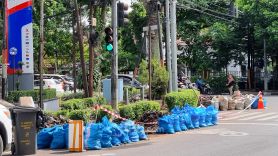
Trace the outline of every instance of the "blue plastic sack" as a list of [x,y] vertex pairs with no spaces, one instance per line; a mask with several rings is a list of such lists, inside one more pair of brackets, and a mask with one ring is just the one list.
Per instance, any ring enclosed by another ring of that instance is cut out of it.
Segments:
[[160,118],[159,117],[158,123],[159,127],[157,131],[157,133],[163,133],[174,134],[175,132],[173,125],[173,122],[170,118],[170,116],[166,115],[164,116]]
[[120,141],[125,144],[130,143],[131,142],[129,138],[129,129],[127,125],[126,126],[125,122],[121,122],[120,127],[123,133],[124,134],[120,137]]
[[181,114],[179,115],[180,123],[180,127],[182,131],[186,131],[187,129],[186,122],[186,118],[185,114]]
[[195,109],[192,109],[190,115],[191,113],[191,117],[192,123],[194,127],[195,128],[199,128],[200,127],[199,122],[200,118],[199,111],[197,108],[193,108]]
[[104,128],[103,127],[103,131],[101,139],[101,147],[103,148],[107,148],[112,147],[112,143],[111,142],[112,138],[111,135],[112,137],[111,123],[106,116],[102,118],[102,124]]
[[175,114],[173,114],[172,113],[171,118],[173,121],[173,125],[175,132],[180,132],[181,131],[180,122],[179,116]]
[[206,121],[206,109],[202,107],[198,108],[195,108],[198,110],[200,118],[199,121],[199,126],[202,127],[206,127],[207,126]]
[[111,125],[112,137],[111,135],[112,139],[111,142],[113,146],[117,146],[121,145],[121,141],[120,139],[123,134],[123,133],[120,127],[116,123],[112,123]]
[[206,110],[206,122],[207,126],[212,126],[213,125],[212,122],[212,113],[214,109],[217,109],[213,106],[211,105],[207,107]]
[[62,126],[55,126],[55,130],[53,132],[53,137],[50,147],[52,149],[64,149],[66,147],[65,132],[65,131]]
[[136,127],[133,121],[129,120],[127,120],[122,123],[128,128],[128,132],[129,140],[133,142],[138,142],[139,140],[139,135],[138,135]]
[[194,129],[194,127],[192,123],[191,116],[189,113],[186,112],[183,114],[185,118],[185,124],[188,129]]
[[65,145],[68,150],[69,147],[69,140],[68,142],[69,138],[69,125],[67,124],[65,124],[63,125],[64,133]]
[[146,140],[147,138],[147,136],[144,130],[144,127],[140,125],[137,125],[136,127],[138,135],[139,135],[139,139],[142,140]]
[[218,123],[218,110],[214,108],[212,111],[212,118],[211,122],[213,125],[217,125]]
[[180,114],[181,112],[181,110],[179,106],[175,106],[171,111],[172,114]]
[[53,132],[55,129],[55,127],[51,127],[53,128],[45,128],[40,131],[37,136],[37,147],[38,149],[42,149],[49,148],[51,143],[53,139]]
[[101,149],[101,140],[103,131],[103,127],[102,123],[89,123],[85,126],[84,137],[84,145],[85,149],[90,150],[97,150]]

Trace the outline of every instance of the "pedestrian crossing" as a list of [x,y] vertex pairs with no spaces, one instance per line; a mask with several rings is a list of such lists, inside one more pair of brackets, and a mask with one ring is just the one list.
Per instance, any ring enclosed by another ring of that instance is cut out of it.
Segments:
[[224,122],[225,121],[265,121],[278,122],[278,112],[271,112],[259,111],[247,110],[245,111],[227,111],[219,112],[219,120]]

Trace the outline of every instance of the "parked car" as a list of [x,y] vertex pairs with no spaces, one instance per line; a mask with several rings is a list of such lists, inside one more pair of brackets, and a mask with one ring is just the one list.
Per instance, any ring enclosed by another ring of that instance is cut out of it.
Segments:
[[[139,81],[134,78],[133,77],[133,76],[125,74],[118,74],[118,79],[123,79],[124,86],[129,86],[140,89],[141,88],[143,87],[143,86]],[[107,77],[106,75],[106,79],[111,79],[111,75],[108,75]],[[147,88],[145,85],[144,87]]]
[[63,86],[62,85],[58,80],[52,79],[45,79],[43,80],[44,82],[46,87],[49,88],[56,89],[57,92],[64,92]]
[[12,123],[10,113],[8,109],[2,105],[0,103],[0,156],[1,156],[3,152],[10,149],[11,148],[12,138]]
[[[72,78],[68,76],[64,75],[52,74],[43,74],[43,79],[53,79],[58,80],[61,84],[62,82],[63,88],[65,91],[69,90],[73,90],[73,87],[74,83]],[[35,80],[39,80],[40,76],[39,74],[35,74],[34,77]]]
[[[34,80],[34,89],[40,89],[40,81],[38,80]],[[46,89],[48,88],[46,85],[44,81],[43,82],[43,88]]]

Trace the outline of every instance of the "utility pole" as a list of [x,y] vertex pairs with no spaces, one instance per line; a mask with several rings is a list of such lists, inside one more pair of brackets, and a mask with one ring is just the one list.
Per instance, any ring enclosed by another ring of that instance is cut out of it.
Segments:
[[112,99],[111,97],[112,106],[113,110],[118,111],[118,75],[118,39],[117,29],[118,25],[117,14],[117,0],[113,0],[112,3],[112,19],[113,37],[113,46],[112,63],[112,68],[111,85],[111,91]]
[[171,19],[171,46],[172,62],[172,87],[173,91],[178,91],[177,80],[177,51],[176,36],[177,32],[176,31],[176,6],[177,0],[172,0],[171,5],[171,9],[170,13]]
[[264,34],[264,91],[267,91],[268,89],[268,85],[267,80],[268,82],[268,78],[267,75],[268,77],[267,65],[267,61],[266,46],[266,38]]
[[6,61],[3,61],[7,58],[4,58],[3,54],[4,54],[7,48],[6,41],[6,34],[5,36],[6,28],[6,2],[4,1],[2,1],[3,11],[2,10],[3,14],[2,13],[3,17],[3,34],[2,51],[2,60],[3,58],[2,63],[2,99],[5,99],[6,95],[6,89],[7,87],[6,88],[7,72],[7,68]]
[[40,7],[40,48],[39,61],[40,59],[39,65],[40,71],[39,69],[40,73],[40,102],[39,104],[41,109],[43,109],[44,105],[43,107],[43,75],[42,77],[43,71],[43,59],[44,43],[44,0],[41,0]]
[[172,77],[171,58],[170,41],[170,26],[169,11],[169,7],[170,5],[169,0],[166,0],[165,3],[166,19],[166,48],[167,60],[166,58],[167,62],[167,68],[169,75],[168,92],[172,92]]
[[159,10],[160,2],[157,0],[156,5],[157,20],[158,34],[159,42],[160,58],[160,63],[163,68],[164,64],[163,53],[162,40],[162,36],[161,31],[162,33],[160,23],[160,14]]
[[[94,46],[90,39],[89,40],[89,76],[88,80],[89,88],[88,86],[89,92],[89,97],[93,97],[93,78],[94,74],[93,76],[94,68]],[[89,24],[90,29],[90,33],[89,38],[93,37],[91,35],[94,30],[93,25],[93,3],[91,0],[89,7],[89,20],[90,26]]]

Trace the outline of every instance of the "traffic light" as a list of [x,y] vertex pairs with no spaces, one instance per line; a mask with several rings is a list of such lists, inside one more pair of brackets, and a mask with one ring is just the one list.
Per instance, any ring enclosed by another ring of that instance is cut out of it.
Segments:
[[128,23],[129,20],[127,19],[128,17],[128,12],[127,12],[129,8],[128,4],[119,2],[117,5],[117,13],[118,23],[118,27],[120,27],[124,26],[124,24]]
[[106,27],[108,28],[104,28],[106,29],[104,30],[106,35],[105,38],[105,50],[109,51],[109,52],[113,51],[113,29],[110,27]]

